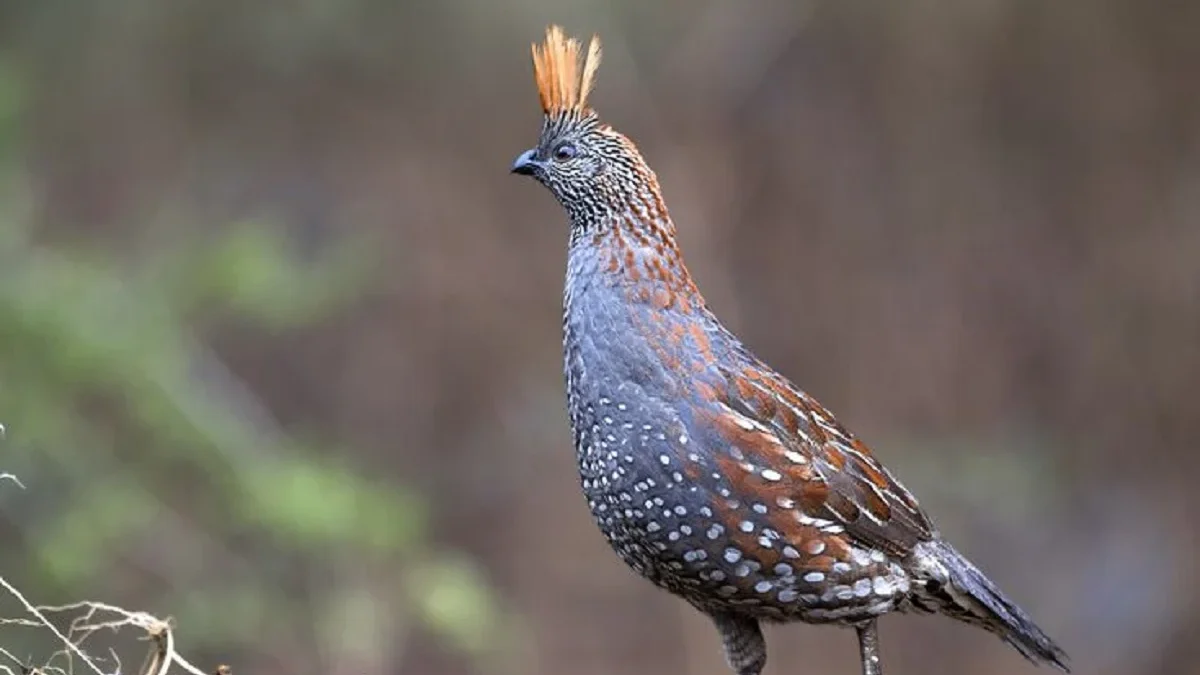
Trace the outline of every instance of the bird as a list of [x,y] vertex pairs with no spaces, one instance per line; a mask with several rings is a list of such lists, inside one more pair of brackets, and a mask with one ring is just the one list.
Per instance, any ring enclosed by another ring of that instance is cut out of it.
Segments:
[[631,139],[602,120],[588,102],[603,52],[597,35],[587,45],[551,24],[543,42],[532,44],[533,72],[543,116],[537,144],[515,157],[510,172],[535,179],[552,193],[566,213],[569,232],[563,303],[563,345],[566,404],[582,490],[593,518],[613,550],[634,571],[709,616],[719,634],[728,666],[738,675],[760,675],[768,657],[761,624],[797,622],[855,628],[863,675],[882,675],[877,619],[891,612],[942,614],[992,632],[1034,663],[1069,671],[1067,654],[968,559],[947,543],[917,500],[870,451],[819,402],[754,355],[711,311],[685,264],[657,176]]

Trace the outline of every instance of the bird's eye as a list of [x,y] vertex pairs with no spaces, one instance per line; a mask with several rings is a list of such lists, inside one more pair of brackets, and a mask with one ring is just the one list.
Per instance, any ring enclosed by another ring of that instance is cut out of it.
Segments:
[[554,148],[553,155],[556,160],[561,161],[572,159],[577,155],[577,148],[573,143],[565,142]]

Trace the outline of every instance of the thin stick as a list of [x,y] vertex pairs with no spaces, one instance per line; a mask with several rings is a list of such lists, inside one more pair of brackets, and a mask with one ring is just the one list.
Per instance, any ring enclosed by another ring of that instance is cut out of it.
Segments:
[[[95,632],[106,628],[115,631],[127,626],[137,627],[145,631],[155,644],[140,675],[165,675],[173,664],[191,675],[211,675],[196,667],[176,651],[173,631],[169,623],[145,612],[135,612],[104,603],[87,601],[58,606],[35,606],[4,578],[0,576],[0,585],[19,600],[29,614],[38,620],[2,619],[0,623],[6,623],[48,628],[65,647],[62,653],[78,657],[95,675],[112,675],[100,669],[78,644]],[[70,631],[72,637],[81,632],[83,637],[73,640],[59,629],[46,617],[45,613],[59,613],[74,610],[87,610],[84,614],[71,622]],[[114,614],[119,618],[109,620],[95,620],[100,613]],[[19,664],[15,657],[4,650],[3,654]],[[5,666],[0,666],[0,672],[12,671]]]
[[109,675],[98,667],[86,653],[66,637],[53,623],[49,621],[39,609],[31,603],[14,587],[5,579],[5,578],[0,575],[0,584],[22,604],[27,612],[31,614],[55,635],[73,654],[77,656],[97,675]]

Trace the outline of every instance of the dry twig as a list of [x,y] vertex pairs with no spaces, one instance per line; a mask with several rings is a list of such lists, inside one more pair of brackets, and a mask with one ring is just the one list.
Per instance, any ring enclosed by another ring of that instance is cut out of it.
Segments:
[[[73,675],[75,661],[81,662],[93,675],[123,675],[120,659],[112,649],[108,660],[115,663],[115,670],[107,671],[101,668],[96,658],[89,655],[82,646],[94,634],[101,631],[119,632],[132,627],[143,633],[143,639],[152,643],[142,667],[137,671],[139,675],[166,675],[173,665],[192,675],[209,675],[189,662],[176,651],[171,621],[160,619],[146,612],[134,611],[100,602],[86,601],[57,606],[33,604],[4,577],[0,575],[0,586],[21,604],[27,616],[10,618],[0,616],[0,626],[17,626],[49,630],[63,647],[43,663],[35,666],[28,660],[24,661],[0,645],[0,654],[17,668],[0,663],[0,675]],[[64,632],[50,617],[73,614]],[[24,488],[17,478],[9,474],[0,474],[0,480],[7,479]],[[222,666],[216,671],[222,675],[229,675],[228,666]],[[60,660],[66,660],[66,667],[55,665]]]
[[[82,644],[95,633],[103,630],[119,632],[127,628],[136,628],[145,634],[144,638],[152,643],[139,675],[165,675],[173,665],[192,675],[209,675],[191,663],[176,651],[171,623],[144,612],[134,611],[100,602],[86,601],[59,606],[39,606],[32,603],[4,577],[0,576],[0,586],[21,603],[30,618],[0,618],[0,625],[14,625],[46,628],[64,647],[40,667],[32,667],[1,647],[0,653],[29,675],[37,673],[71,673],[73,661],[77,659],[94,675],[122,675],[119,659],[112,652],[109,660],[116,661],[116,670],[108,671],[101,668],[96,659],[85,652]],[[48,616],[77,612],[64,633]],[[54,665],[54,661],[64,657],[68,663],[65,669]],[[10,667],[0,665],[0,672],[17,675]]]

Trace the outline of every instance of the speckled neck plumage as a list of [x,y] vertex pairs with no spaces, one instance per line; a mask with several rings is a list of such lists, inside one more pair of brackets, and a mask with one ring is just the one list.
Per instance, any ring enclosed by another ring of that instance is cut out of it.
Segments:
[[[598,377],[610,380],[623,378],[652,383],[666,391],[678,389],[678,374],[669,366],[678,366],[681,358],[668,347],[670,334],[681,332],[684,326],[707,322],[716,327],[715,318],[706,310],[675,245],[670,217],[657,193],[629,195],[625,204],[615,201],[607,210],[573,214],[564,297],[564,343],[569,399],[579,400],[596,392],[582,387]],[[578,427],[585,424],[573,406],[572,422]]]
[[598,198],[589,199],[587,208],[568,208],[570,223],[570,258],[574,264],[568,275],[568,285],[577,280],[578,275],[588,273],[610,285],[645,286],[630,300],[655,301],[654,297],[640,298],[642,294],[657,290],[685,295],[679,298],[657,298],[665,309],[674,302],[703,304],[683,260],[675,239],[675,229],[653,173],[646,165],[631,167],[632,177],[605,182]]

